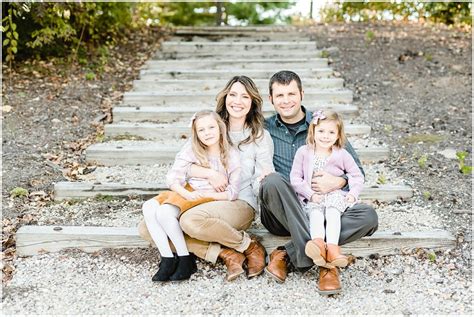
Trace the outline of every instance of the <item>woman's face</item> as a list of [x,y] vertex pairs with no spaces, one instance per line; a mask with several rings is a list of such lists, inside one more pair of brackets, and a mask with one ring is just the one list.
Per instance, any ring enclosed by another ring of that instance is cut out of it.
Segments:
[[229,114],[229,117],[233,119],[241,119],[246,117],[250,110],[252,104],[252,100],[246,89],[244,85],[239,82],[235,82],[231,87],[226,97],[226,109]]

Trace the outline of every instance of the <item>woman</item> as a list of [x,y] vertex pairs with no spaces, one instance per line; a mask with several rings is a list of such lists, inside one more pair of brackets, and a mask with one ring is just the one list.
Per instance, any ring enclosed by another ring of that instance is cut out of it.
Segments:
[[[186,241],[189,251],[201,258],[213,263],[219,258],[223,260],[227,268],[227,280],[231,281],[244,273],[243,264],[247,260],[248,278],[260,275],[265,267],[265,251],[262,245],[256,240],[252,240],[244,230],[248,229],[254,218],[257,208],[257,198],[260,182],[266,175],[274,171],[272,160],[273,154],[273,144],[269,133],[263,129],[264,118],[262,111],[263,101],[254,82],[246,76],[234,76],[217,96],[217,102],[216,111],[226,123],[230,143],[240,151],[241,161],[241,185],[237,201],[218,201],[206,203],[190,209],[181,216],[180,224],[186,235]],[[189,172],[189,176],[206,178],[216,190],[221,191],[227,187],[225,177],[209,169],[193,165]],[[139,228],[140,235],[147,240],[151,239],[142,221]]]

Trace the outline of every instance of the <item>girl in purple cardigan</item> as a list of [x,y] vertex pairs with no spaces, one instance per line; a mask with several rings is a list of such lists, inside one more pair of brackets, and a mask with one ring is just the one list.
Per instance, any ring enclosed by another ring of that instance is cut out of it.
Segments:
[[[159,270],[153,277],[152,281],[176,281],[189,279],[195,268],[195,260],[194,255],[190,255],[186,246],[184,235],[179,224],[179,218],[182,213],[197,205],[214,200],[236,200],[238,195],[240,184],[240,155],[238,151],[231,147],[228,142],[225,123],[216,112],[206,110],[196,113],[191,120],[191,141],[186,143],[176,157],[173,165],[166,176],[166,182],[170,190],[161,193],[157,196],[145,202],[143,206],[144,219],[149,232],[159,251],[161,258]],[[229,185],[224,192],[216,192],[207,179],[188,177],[187,172],[193,164],[210,168],[220,172],[227,176]],[[172,242],[176,250],[177,256],[173,254],[168,239]]]
[[[308,130],[306,144],[297,150],[290,175],[290,180],[309,217],[311,240],[306,243],[305,252],[313,260],[316,265],[329,268],[346,266],[348,262],[347,257],[341,254],[338,244],[341,225],[341,215],[345,210],[356,202],[363,187],[364,177],[353,158],[344,148],[345,136],[342,119],[335,111],[318,111],[313,114],[313,118]],[[317,194],[311,187],[313,173],[323,170],[335,176],[346,174],[348,178],[349,192],[337,190],[324,195]],[[326,227],[323,225],[326,219]]]

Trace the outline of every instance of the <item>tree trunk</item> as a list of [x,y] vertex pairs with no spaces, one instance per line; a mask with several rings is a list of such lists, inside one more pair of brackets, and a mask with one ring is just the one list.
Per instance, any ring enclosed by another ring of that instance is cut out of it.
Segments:
[[216,9],[217,7],[216,16],[216,25],[219,26],[221,25],[223,21],[222,20],[222,3],[220,1],[216,1]]

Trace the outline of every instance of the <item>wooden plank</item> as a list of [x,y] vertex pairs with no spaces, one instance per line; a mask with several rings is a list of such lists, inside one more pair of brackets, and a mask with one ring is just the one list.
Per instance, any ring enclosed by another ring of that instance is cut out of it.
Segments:
[[[163,183],[133,183],[129,184],[113,183],[109,183],[73,182],[59,182],[54,185],[54,199],[58,201],[69,199],[81,199],[93,197],[100,195],[118,197],[138,196],[147,199],[152,197],[164,190],[168,190],[167,186]],[[410,186],[402,185],[379,185],[375,186],[365,186],[359,199],[366,200],[391,201],[401,198],[408,199],[413,196],[413,191]]]
[[[23,226],[17,231],[16,238],[17,255],[22,256],[36,255],[42,252],[56,252],[70,248],[77,248],[87,252],[94,252],[106,248],[146,248],[151,245],[141,238],[136,227],[130,228],[123,227],[61,226]],[[420,248],[426,248],[438,250],[455,247],[456,241],[453,235],[446,231],[440,230],[419,232],[376,232],[373,236],[364,238],[346,245],[342,248],[343,253],[358,256],[368,256],[372,254],[378,254],[382,256],[400,254],[401,250]],[[263,229],[255,229],[248,232],[262,238],[262,243],[269,252],[288,241],[288,237],[279,237],[272,235]]]
[[[199,103],[191,104],[178,104],[166,106],[140,106],[123,104],[113,108],[113,118],[115,122],[124,121],[137,122],[148,121],[161,123],[188,120],[196,111],[206,109],[211,110],[215,110],[215,105],[211,102],[205,104]],[[320,109],[331,109],[338,112],[346,119],[354,118],[359,115],[357,106],[342,104],[333,104],[327,103],[325,104],[311,104],[305,107],[311,111],[314,111]],[[274,107],[264,98],[263,112],[264,116],[268,117],[275,114]]]
[[[203,91],[198,93],[182,92],[165,92],[143,91],[130,91],[124,93],[123,99],[123,103],[130,104],[134,104],[146,106],[153,105],[168,105],[173,103],[182,105],[187,102],[195,104],[200,103],[214,103],[216,96],[215,92]],[[319,90],[312,90],[304,93],[304,102],[314,104],[329,103],[351,103],[353,99],[353,94],[351,90],[345,89],[323,89]]]
[[[185,91],[189,92],[196,91],[194,92],[207,91],[217,94],[222,89],[223,89],[230,78],[221,80],[211,79],[201,80],[203,79],[185,79],[181,80],[177,79],[161,80],[146,79],[134,80],[133,83],[133,91],[147,91],[152,90],[156,92]],[[305,92],[315,89],[328,89],[343,88],[344,84],[344,78],[332,78],[320,78],[303,82]],[[256,79],[254,81],[258,89],[262,95],[268,94],[269,79]]]
[[[146,141],[146,143],[137,141],[132,144],[120,145],[116,143],[105,143],[93,144],[86,149],[86,161],[93,162],[107,166],[122,165],[151,165],[161,163],[168,163],[173,161],[180,146],[168,146],[155,142]],[[382,147],[372,147],[368,148],[354,148],[363,162],[377,162],[382,161],[388,158],[389,154],[388,148]]]
[[225,50],[220,51],[186,52],[165,52],[159,51],[154,55],[153,59],[179,59],[198,58],[202,59],[229,58],[233,57],[240,58],[244,57],[247,58],[266,58],[264,57],[273,58],[317,58],[322,56],[322,50],[300,51],[296,50],[276,50],[261,52],[263,51],[249,51],[245,52],[232,50],[229,51]]
[[[128,135],[141,137],[145,139],[155,140],[159,139],[180,138],[184,136],[190,137],[190,129],[187,122],[181,122],[166,124],[143,122],[119,122],[105,125],[105,136],[110,137],[124,136]],[[348,135],[368,135],[371,129],[369,125],[349,124],[344,124],[345,132]]]
[[315,59],[296,59],[298,60],[281,59],[277,60],[273,59],[239,60],[240,59],[232,60],[204,60],[200,59],[180,60],[151,60],[146,63],[142,69],[151,69],[172,71],[178,69],[210,69],[214,70],[233,69],[251,69],[260,68],[276,70],[274,69],[289,69],[305,67],[312,69],[313,68],[323,68],[328,67],[328,60],[320,58],[319,59],[313,58]]
[[[171,71],[164,71],[149,69],[140,70],[140,78],[145,79],[145,78],[152,79],[201,79],[205,78],[222,79],[229,79],[234,76],[245,75],[253,79],[255,78],[260,79],[268,79],[279,69],[246,69],[234,68],[236,69],[216,70],[211,70],[207,69],[199,70],[194,70],[178,69]],[[314,78],[323,78],[332,76],[335,72],[330,68],[315,68],[311,69],[305,68],[291,69],[302,77],[313,79]]]
[[161,43],[160,51],[165,53],[174,52],[178,52],[183,53],[188,52],[192,53],[207,52],[221,52],[222,50],[229,51],[238,51],[243,53],[250,52],[262,52],[278,50],[283,50],[306,51],[311,52],[317,49],[315,41],[303,41],[293,42],[283,41],[275,42],[277,41],[259,42],[241,41],[235,42],[223,41],[215,42],[203,41],[199,42],[195,41],[187,42],[177,42],[166,41]]

